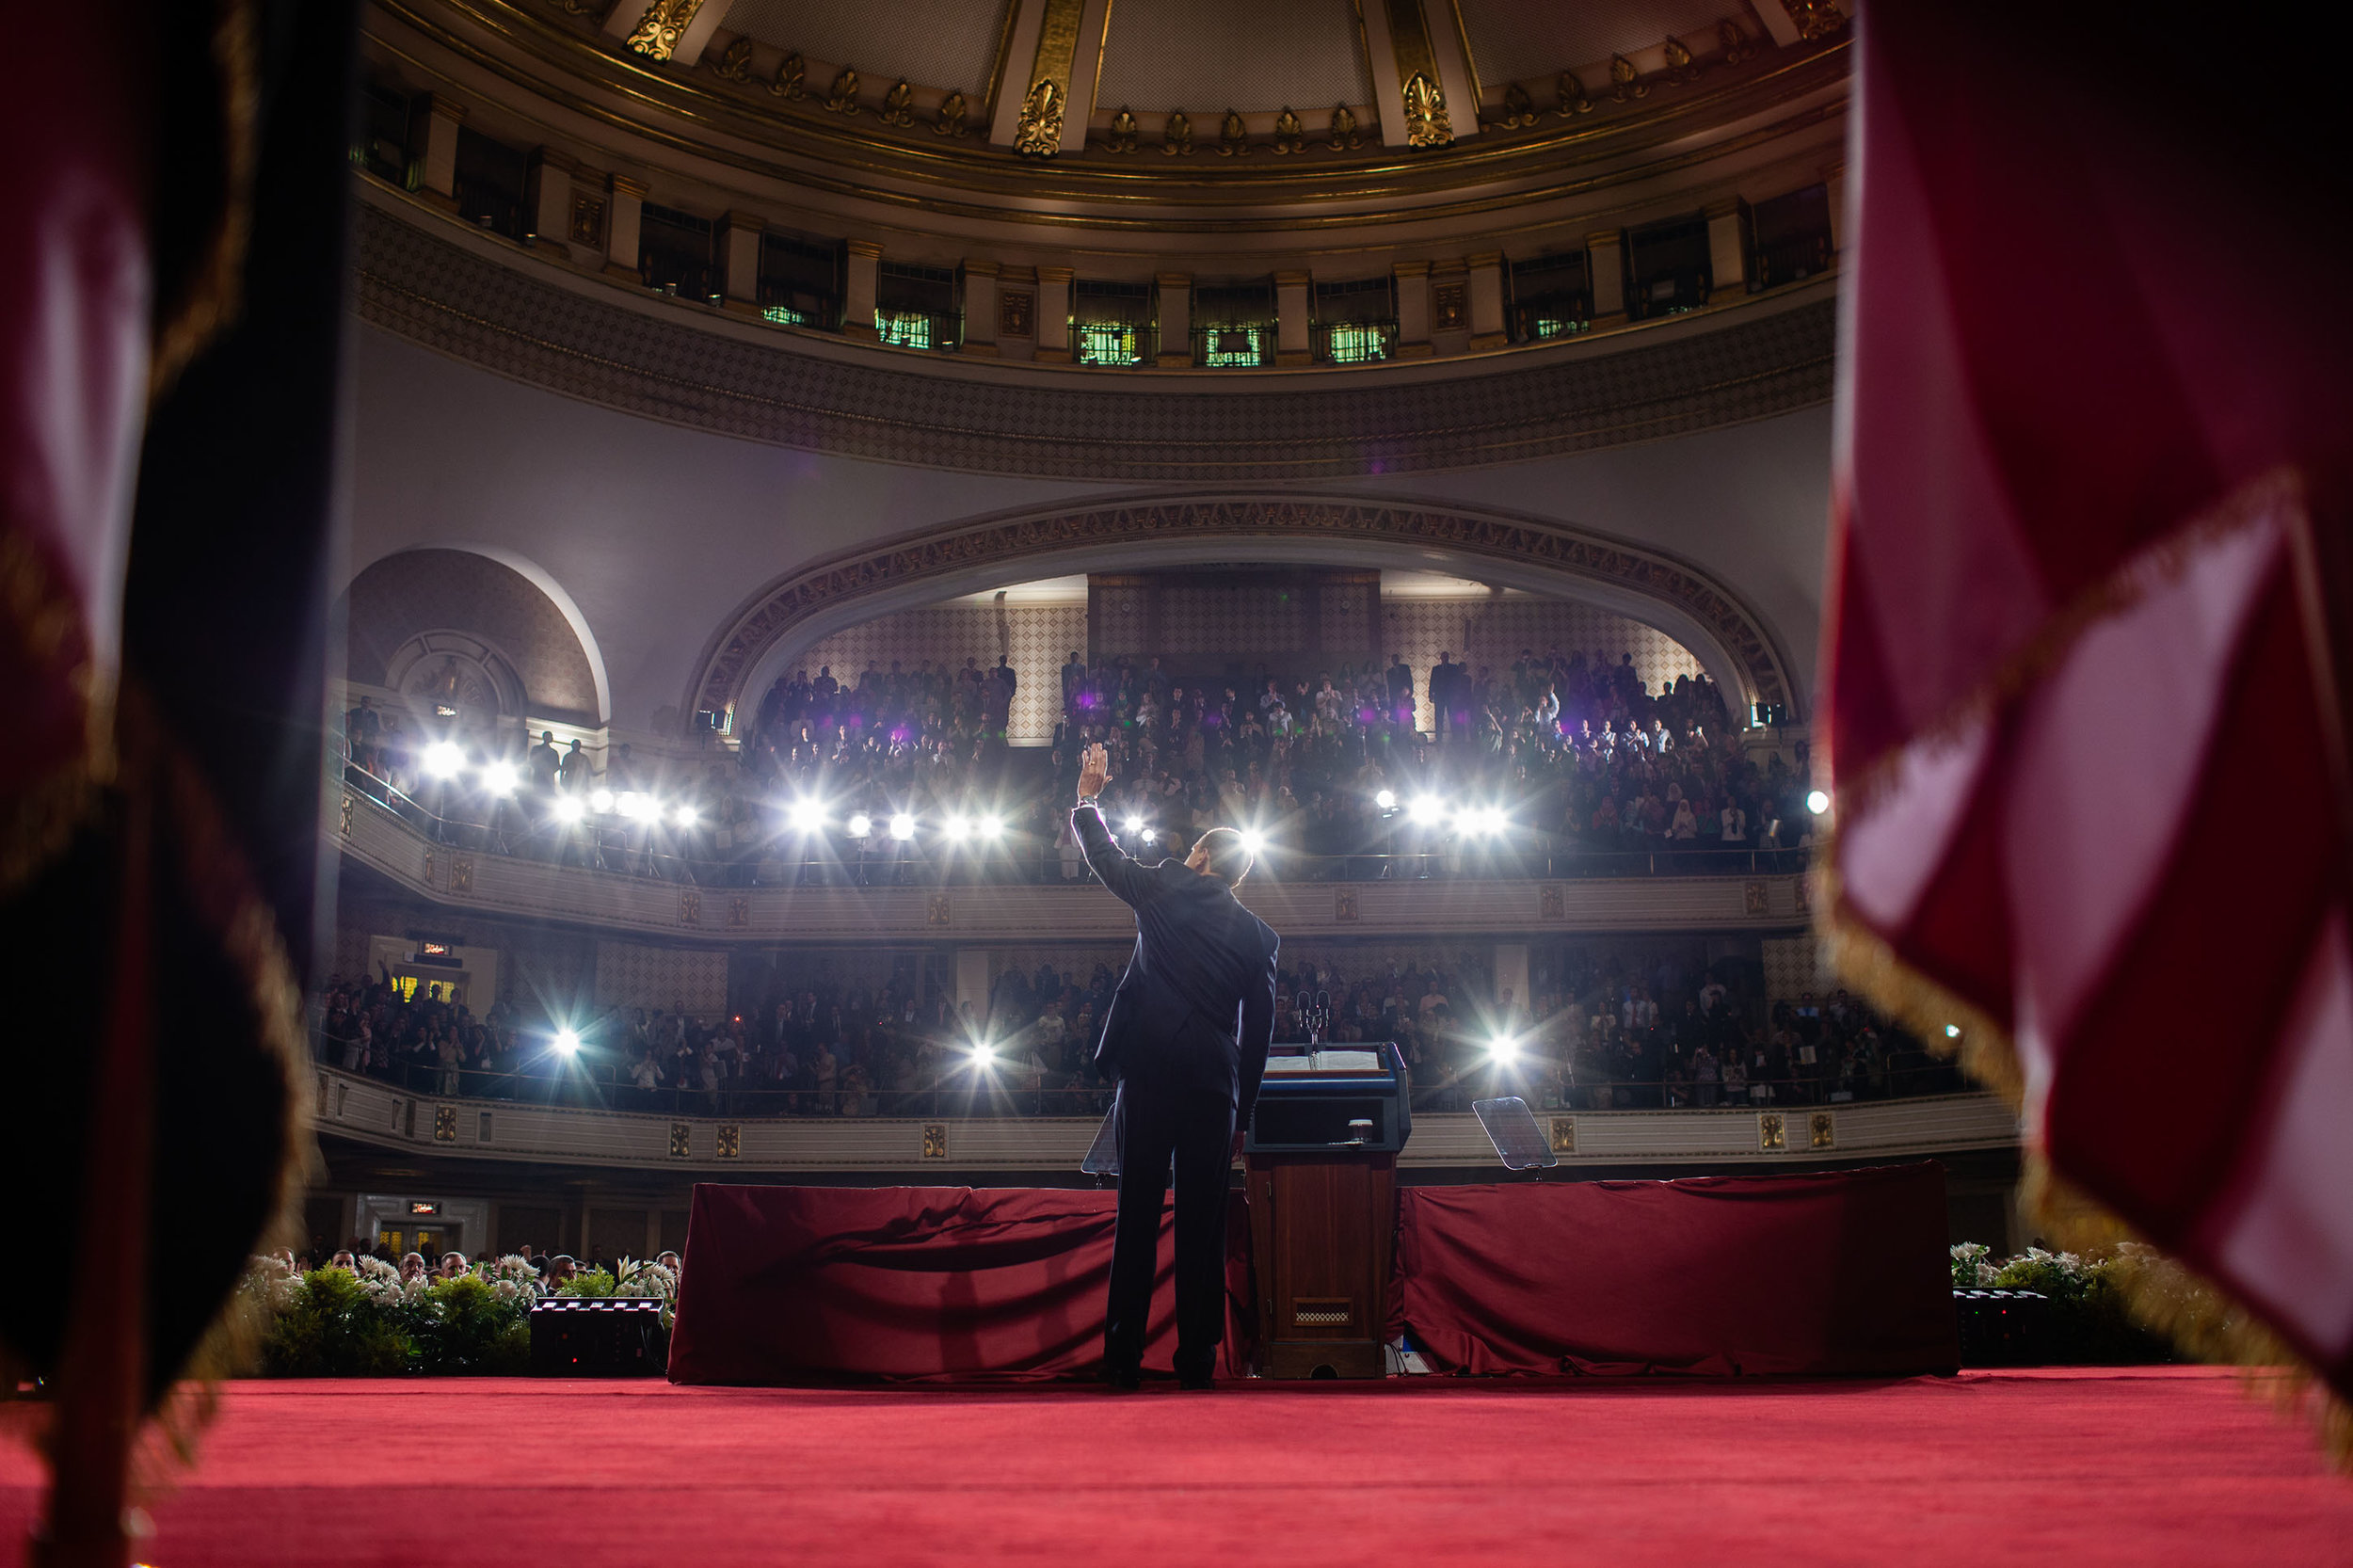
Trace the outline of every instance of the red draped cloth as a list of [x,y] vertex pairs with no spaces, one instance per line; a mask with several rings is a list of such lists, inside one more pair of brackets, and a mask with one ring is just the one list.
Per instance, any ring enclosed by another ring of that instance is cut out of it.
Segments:
[[1942,1167],[1929,1163],[1834,1173],[1630,1181],[1404,1188],[1391,1330],[1407,1334],[1437,1370],[1479,1373],[1907,1374],[1954,1371],[1958,1364]]
[[[1080,1190],[912,1188],[859,1189],[700,1185],[696,1188],[668,1368],[672,1382],[690,1384],[783,1384],[848,1379],[907,1381],[1044,1380],[1099,1376],[1116,1192]],[[1237,1193],[1228,1226],[1228,1328],[1221,1372],[1237,1373],[1249,1323],[1248,1226]],[[1144,1366],[1167,1369],[1175,1349],[1173,1208],[1165,1210]]]

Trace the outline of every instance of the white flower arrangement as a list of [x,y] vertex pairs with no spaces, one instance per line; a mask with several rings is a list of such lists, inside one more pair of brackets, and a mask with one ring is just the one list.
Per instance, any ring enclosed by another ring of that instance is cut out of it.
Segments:
[[657,1262],[632,1260],[623,1256],[616,1268],[616,1284],[615,1294],[621,1297],[670,1301],[676,1296],[677,1276],[670,1269]]

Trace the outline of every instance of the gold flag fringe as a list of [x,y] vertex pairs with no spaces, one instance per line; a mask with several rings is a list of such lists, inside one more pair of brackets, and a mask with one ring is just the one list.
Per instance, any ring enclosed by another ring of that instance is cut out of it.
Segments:
[[[2197,1361],[2242,1368],[2249,1387],[2285,1412],[2311,1417],[2330,1461],[2341,1471],[2353,1474],[2353,1409],[2250,1309],[2228,1291],[2150,1242],[2106,1206],[2054,1170],[2029,1127],[2019,1187],[2021,1210],[2060,1249],[2114,1260],[2111,1275],[2132,1318]],[[2025,1117],[2025,1076],[2009,1029],[1904,961],[1849,905],[1834,868],[1835,833],[1817,853],[1817,925],[1840,974],[1873,1005],[1908,1028],[1936,1055],[1957,1059],[1964,1072],[2001,1096],[2013,1112]],[[1958,1041],[1945,1034],[1946,1024],[1961,1025]]]

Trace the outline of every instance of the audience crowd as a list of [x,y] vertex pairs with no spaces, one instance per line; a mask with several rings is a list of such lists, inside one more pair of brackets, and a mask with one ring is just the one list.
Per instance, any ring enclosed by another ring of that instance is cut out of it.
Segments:
[[[957,1007],[939,989],[902,976],[877,985],[813,979],[772,988],[759,1006],[717,1020],[627,1009],[577,1025],[577,1050],[558,1048],[555,1024],[496,1003],[478,1018],[428,986],[407,991],[387,973],[371,982],[330,981],[313,1021],[322,1061],[433,1095],[565,1100],[620,1109],[763,1116],[1100,1114],[1110,1091],[1092,1064],[1118,975],[1108,962],[1088,969],[1009,968],[996,979],[984,1006]],[[1395,1041],[1404,1054],[1420,1106],[1456,1111],[1484,1093],[1519,1093],[1547,1107],[1602,1110],[1827,1102],[1955,1090],[1958,1076],[1844,991],[1768,1002],[1756,965],[1738,959],[1703,966],[1686,950],[1633,957],[1573,950],[1531,973],[1530,997],[1497,990],[1476,959],[1369,963],[1352,956],[1285,956],[1277,979],[1275,1038],[1280,1043]]]
[[[741,748],[726,760],[645,766],[621,744],[600,773],[580,744],[544,733],[518,758],[491,758],[416,736],[365,699],[344,718],[347,776],[435,832],[470,847],[556,856],[615,870],[737,884],[824,878],[906,880],[936,875],[1074,880],[1085,875],[1065,815],[1082,747],[1109,747],[1114,777],[1106,801],[1116,828],[1154,849],[1223,823],[1257,829],[1275,846],[1266,874],[1386,876],[1460,872],[1467,850],[1484,873],[1623,873],[1629,856],[1670,856],[1676,870],[1752,867],[1705,851],[1772,852],[1795,866],[1812,841],[1803,746],[1793,769],[1776,752],[1761,768],[1749,755],[1720,693],[1703,675],[1648,686],[1631,662],[1525,649],[1502,671],[1442,659],[1424,673],[1399,662],[1287,679],[1269,673],[1208,680],[1171,674],[1158,658],[1086,662],[1074,652],[1061,671],[1061,716],[1050,748],[1009,748],[1006,723],[1018,678],[1001,658],[993,668],[872,664],[845,680],[827,665],[777,681],[760,704]],[[1417,696],[1433,716],[1430,729],[1417,728]]]

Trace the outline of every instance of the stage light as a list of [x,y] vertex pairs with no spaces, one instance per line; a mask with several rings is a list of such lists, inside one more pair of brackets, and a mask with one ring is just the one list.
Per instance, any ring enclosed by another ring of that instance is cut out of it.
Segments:
[[849,834],[856,839],[864,839],[869,837],[872,830],[872,819],[865,812],[856,812],[850,817],[846,824]]
[[911,813],[898,812],[891,817],[888,824],[890,836],[894,840],[904,841],[913,840],[916,831],[916,819]]
[[1812,814],[1818,816],[1824,814],[1830,809],[1831,798],[1827,792],[1818,789],[1811,792],[1807,794],[1805,802],[1808,811]]
[[1376,792],[1374,799],[1376,807],[1383,811],[1395,810],[1399,799],[1391,790],[1384,789]]
[[1507,831],[1509,824],[1505,811],[1500,807],[1489,806],[1479,810],[1476,814],[1476,824],[1479,831],[1490,835],[1500,835]]
[[424,770],[432,777],[445,779],[455,776],[463,766],[463,753],[455,743],[445,740],[432,743],[425,747],[423,756]]
[[1520,1053],[1520,1042],[1513,1036],[1507,1034],[1497,1034],[1489,1041],[1488,1049],[1491,1059],[1497,1064],[1507,1065],[1516,1062]]
[[[788,809],[789,824],[795,833],[813,834],[822,831],[825,824],[824,807],[813,799],[802,798],[794,801]],[[854,823],[867,820],[861,817],[853,819]]]
[[1130,814],[1123,821],[1123,830],[1129,833],[1141,833],[1144,827],[1144,821],[1140,815]]
[[1434,796],[1426,794],[1415,797],[1408,809],[1409,820],[1419,825],[1431,825],[1440,821],[1444,809],[1440,801]]
[[584,817],[584,808],[577,797],[564,796],[558,798],[552,807],[552,813],[558,821],[575,824]]
[[675,826],[682,829],[695,827],[698,821],[698,811],[693,805],[682,803],[676,807],[672,813],[672,821]]
[[624,791],[616,797],[614,809],[622,817],[629,820],[644,820],[659,814],[659,805],[640,792]]
[[590,808],[599,814],[607,814],[615,809],[616,798],[612,792],[606,789],[599,788],[590,793],[588,802]]
[[992,1042],[983,1040],[974,1042],[969,1048],[971,1062],[975,1068],[984,1070],[994,1064],[996,1058],[996,1050]]
[[581,1037],[572,1030],[568,1028],[559,1031],[553,1037],[552,1044],[556,1051],[567,1056],[576,1055],[582,1045]]
[[977,824],[977,830],[982,839],[992,840],[1001,838],[1005,830],[1005,825],[1001,818],[994,815],[988,815],[980,819]]
[[1266,841],[1264,835],[1257,829],[1241,829],[1241,838],[1244,848],[1255,856],[1264,849]]
[[[970,824],[961,814],[949,816],[944,824],[944,835],[952,842],[960,842],[968,837],[970,830]],[[893,830],[896,837],[896,820],[894,819]]]
[[1153,845],[1157,840],[1158,835],[1154,830],[1147,828],[1141,833],[1141,841],[1146,845]]
[[493,761],[484,768],[481,776],[483,786],[493,794],[505,795],[513,793],[520,783],[520,772],[510,761]]
[[1956,1024],[1949,1023],[1945,1026],[1945,1032],[1947,1038],[1956,1039],[1961,1035],[1961,1028]]

